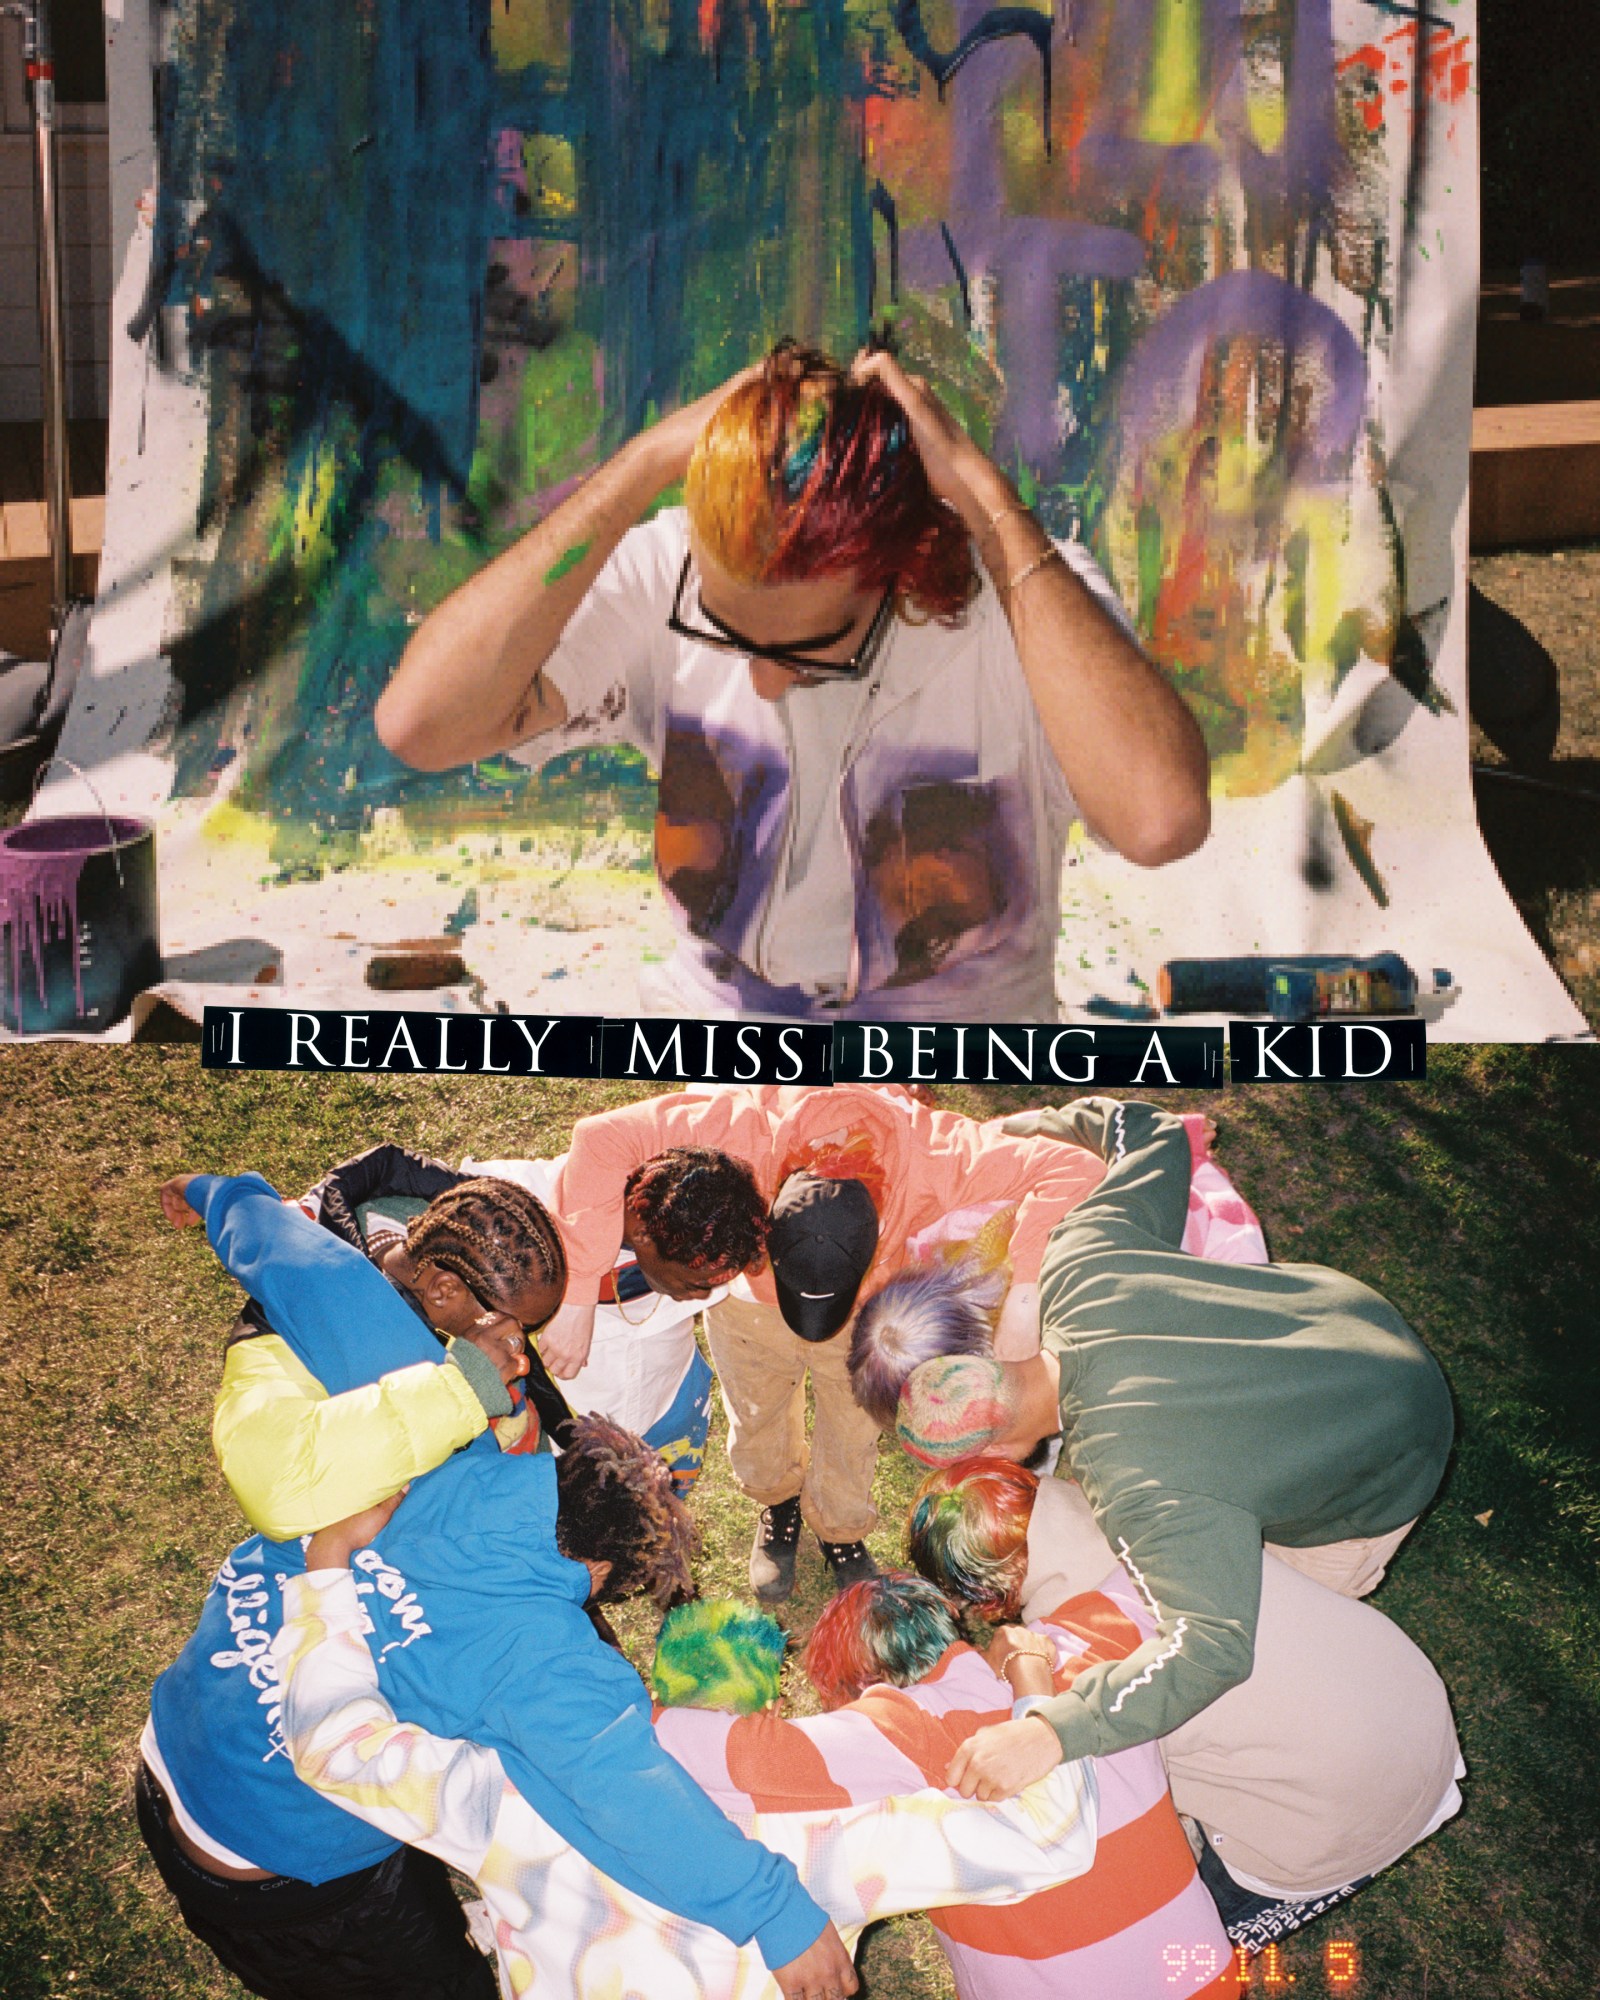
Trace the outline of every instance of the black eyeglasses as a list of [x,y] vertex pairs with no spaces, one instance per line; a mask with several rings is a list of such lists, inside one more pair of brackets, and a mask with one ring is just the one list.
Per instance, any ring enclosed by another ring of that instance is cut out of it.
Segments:
[[[670,631],[691,641],[756,659],[761,659],[799,673],[824,678],[846,680],[865,678],[882,649],[894,609],[895,587],[892,583],[886,590],[862,640],[852,657],[842,662],[820,660],[805,650],[767,647],[739,633],[700,604],[701,613],[715,629],[709,630],[686,623],[682,613],[693,561],[692,555],[685,555],[667,624]],[[849,626],[842,632],[813,642],[818,648],[837,643]]]

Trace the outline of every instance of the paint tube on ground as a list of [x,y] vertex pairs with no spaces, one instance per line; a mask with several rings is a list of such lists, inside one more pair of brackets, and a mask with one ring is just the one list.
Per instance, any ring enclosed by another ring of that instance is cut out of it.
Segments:
[[1363,959],[1350,958],[1332,965],[1311,965],[1295,962],[1274,963],[1269,972],[1268,1010],[1274,1021],[1301,1022],[1332,1016],[1365,1016],[1414,1012],[1418,984],[1410,967],[1395,953],[1384,953]]
[[[1355,968],[1373,971],[1382,976],[1379,989],[1385,993],[1409,992],[1402,1002],[1373,1003],[1369,1011],[1407,1012],[1415,1005],[1416,979],[1406,962],[1393,952],[1360,959],[1347,953],[1319,955],[1245,956],[1210,959],[1176,959],[1162,964],[1157,977],[1157,997],[1168,1014],[1199,1013],[1266,1014],[1273,1011],[1274,976],[1281,972],[1337,974]],[[1314,1013],[1273,1015],[1283,1019],[1316,1018]],[[1294,1005],[1300,1005],[1304,988],[1296,987]],[[1443,989],[1436,974],[1436,988]],[[1448,973],[1441,984],[1449,985]]]
[[1349,963],[1348,953],[1323,956],[1268,957],[1250,956],[1171,960],[1161,965],[1157,978],[1157,996],[1165,1012],[1176,1014],[1197,1012],[1247,1014],[1267,1012],[1270,972],[1273,965],[1289,963],[1309,967],[1332,967]]

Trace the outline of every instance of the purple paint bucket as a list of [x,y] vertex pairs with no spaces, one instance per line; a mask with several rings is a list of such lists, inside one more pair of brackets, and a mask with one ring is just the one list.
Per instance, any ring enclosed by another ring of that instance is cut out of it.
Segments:
[[0,1023],[19,1033],[91,1033],[108,1029],[127,1014],[136,994],[162,978],[153,827],[141,819],[103,814],[41,818],[0,832]]

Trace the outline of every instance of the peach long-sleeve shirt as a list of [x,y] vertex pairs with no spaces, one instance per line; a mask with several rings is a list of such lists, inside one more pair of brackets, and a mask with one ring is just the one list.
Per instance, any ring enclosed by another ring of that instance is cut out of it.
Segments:
[[[1009,1255],[1015,1282],[1035,1283],[1049,1234],[1065,1214],[1099,1185],[1105,1163],[1085,1149],[1047,1139],[1009,1135],[997,1120],[983,1122],[926,1106],[901,1089],[847,1084],[824,1088],[760,1086],[708,1095],[672,1092],[578,1120],[554,1197],[569,1260],[568,1304],[595,1303],[601,1279],[614,1265],[622,1238],[624,1185],[631,1170],[673,1146],[713,1147],[748,1165],[768,1203],[790,1174],[801,1170],[863,1180],[879,1211],[879,1249],[859,1295],[867,1299],[907,1262],[907,1240],[954,1209],[983,1204],[1017,1204]],[[769,1268],[748,1278],[756,1298],[777,1303]]]

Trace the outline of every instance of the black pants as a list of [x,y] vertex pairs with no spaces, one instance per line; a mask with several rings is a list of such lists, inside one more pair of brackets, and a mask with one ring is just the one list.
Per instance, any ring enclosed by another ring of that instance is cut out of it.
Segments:
[[1269,1899],[1242,1886],[1229,1873],[1204,1833],[1198,1863],[1200,1878],[1215,1903],[1230,1941],[1254,1955],[1351,1897],[1373,1879],[1366,1875],[1320,1896],[1282,1900]]
[[316,1886],[280,1875],[257,1882],[235,1882],[211,1874],[192,1861],[171,1836],[167,1795],[141,1759],[135,1801],[140,1832],[188,1927],[249,1990],[267,2000],[498,2000],[498,1982],[488,1960],[473,1947],[446,1869],[437,1859],[405,1846],[378,1865]]

